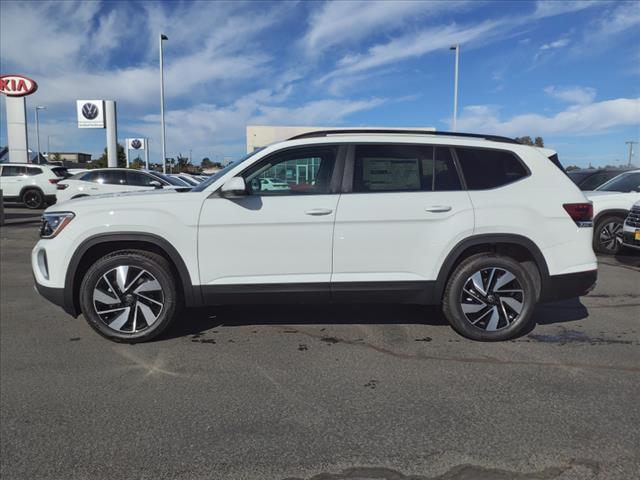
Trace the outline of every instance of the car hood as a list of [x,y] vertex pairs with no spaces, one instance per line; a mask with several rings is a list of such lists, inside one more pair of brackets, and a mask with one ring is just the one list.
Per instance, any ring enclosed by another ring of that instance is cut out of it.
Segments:
[[177,195],[184,192],[188,192],[192,189],[188,187],[169,186],[161,189],[109,193],[87,196],[71,199],[48,208],[52,210],[58,210],[58,205],[79,205],[77,204],[87,205],[90,203],[97,203],[106,200],[135,198],[137,200],[142,200],[146,198],[157,198],[164,195]]

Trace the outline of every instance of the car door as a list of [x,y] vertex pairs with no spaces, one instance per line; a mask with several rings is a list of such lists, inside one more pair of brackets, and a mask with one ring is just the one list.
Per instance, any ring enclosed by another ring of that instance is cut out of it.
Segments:
[[3,197],[18,197],[22,189],[27,183],[26,167],[17,165],[3,165],[0,175],[0,187],[3,191]]
[[[221,303],[234,300],[235,293],[263,293],[253,297],[265,302],[276,301],[282,293],[298,292],[292,297],[287,297],[288,302],[305,299],[306,293],[328,299],[331,268],[333,226],[339,196],[337,192],[341,173],[339,147],[332,145],[294,148],[272,154],[247,168],[242,174],[247,186],[247,195],[236,198],[223,198],[215,193],[205,201],[201,210],[198,247],[200,273],[204,298],[209,303]],[[276,179],[288,187],[274,190],[262,188],[264,178]]]
[[[445,254],[462,239],[472,234],[474,227],[474,215],[469,196],[463,188],[451,149],[446,146],[399,144],[362,144],[353,146],[347,158],[344,190],[339,203],[335,226],[333,258],[332,289],[334,297],[339,300],[346,295],[356,300],[359,294],[367,293],[367,300],[388,300],[427,301]],[[373,297],[368,295],[372,291],[378,292]]]

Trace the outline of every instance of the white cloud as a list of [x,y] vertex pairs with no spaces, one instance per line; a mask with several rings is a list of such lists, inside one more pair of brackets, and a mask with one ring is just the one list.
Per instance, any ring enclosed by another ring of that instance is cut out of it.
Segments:
[[567,38],[561,38],[559,39],[554,41],[546,44],[544,44],[538,49],[544,51],[542,50],[556,49],[566,47],[569,43],[569,39]]
[[436,27],[405,35],[394,39],[386,43],[372,46],[364,54],[351,54],[343,56],[339,61],[336,69],[320,79],[320,83],[348,74],[354,74],[385,66],[400,61],[421,56],[434,51],[446,49],[456,42],[463,44],[475,40],[485,41],[498,33],[496,27],[500,24],[495,21],[487,21],[478,25],[469,27],[459,27],[454,24],[442,27]]
[[628,125],[637,125],[640,121],[640,98],[620,98],[611,100],[582,105],[574,105],[552,116],[548,116],[532,113],[517,115],[505,120],[501,119],[498,107],[488,105],[481,105],[465,107],[457,122],[459,130],[499,134],[508,136],[529,135],[564,134],[580,134],[604,132],[613,128]]
[[592,102],[595,98],[596,94],[596,89],[589,87],[564,87],[548,86],[543,90],[546,94],[553,98],[574,104],[587,104]]
[[588,8],[598,6],[598,2],[594,0],[573,1],[551,0],[541,0],[536,3],[536,8],[533,15],[534,18],[544,18],[579,11]]
[[361,0],[327,1],[311,14],[308,21],[309,29],[303,39],[303,44],[309,53],[320,53],[337,45],[353,43],[366,37],[385,32],[393,29],[416,18],[428,15],[433,16],[448,11],[464,8],[469,5],[469,1],[420,1],[406,0],[384,1]]

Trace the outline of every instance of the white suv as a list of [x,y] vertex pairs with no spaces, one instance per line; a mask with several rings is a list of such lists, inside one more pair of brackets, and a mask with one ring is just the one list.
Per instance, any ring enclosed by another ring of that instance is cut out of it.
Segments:
[[[44,213],[40,240],[32,251],[32,265],[38,292],[75,317],[81,313],[98,333],[114,341],[137,342],[157,337],[176,317],[180,307],[243,303],[394,302],[441,305],[452,326],[463,335],[476,340],[504,340],[520,334],[529,326],[536,303],[582,295],[595,285],[598,267],[591,245],[593,208],[573,182],[542,151],[505,138],[431,132],[366,131],[317,131],[268,146],[232,164],[188,192],[165,191],[97,197],[67,202]],[[289,189],[262,189],[263,178],[287,178]]]
[[164,187],[188,187],[187,185],[169,176],[158,173],[124,168],[104,168],[89,170],[77,174],[57,184],[57,199],[58,203],[71,199],[109,193],[129,192],[144,190],[151,190]]
[[16,201],[24,204],[27,208],[34,209],[42,208],[56,202],[56,186],[59,181],[69,176],[66,168],[54,165],[17,163],[2,163],[0,167],[0,188],[3,192],[4,201]]

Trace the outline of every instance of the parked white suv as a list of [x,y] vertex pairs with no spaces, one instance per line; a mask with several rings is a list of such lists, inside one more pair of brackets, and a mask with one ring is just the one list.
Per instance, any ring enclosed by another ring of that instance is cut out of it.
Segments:
[[[179,308],[233,303],[392,302],[441,305],[452,326],[463,335],[476,340],[504,340],[520,334],[529,326],[536,303],[582,295],[595,285],[598,265],[591,246],[592,206],[570,179],[539,150],[505,138],[431,132],[368,131],[332,131],[307,133],[251,153],[186,193],[158,190],[148,193],[109,195],[67,202],[44,213],[40,240],[32,251],[32,265],[38,292],[74,316],[82,313],[94,330],[113,341],[138,342],[157,337],[177,316]],[[262,190],[262,178],[295,179],[286,190]]]
[[34,209],[43,208],[56,202],[56,184],[61,180],[69,176],[66,168],[54,165],[18,163],[1,163],[0,168],[0,189],[2,189],[4,201],[9,202],[13,201],[23,203],[27,208]]
[[57,201],[61,202],[71,199],[109,193],[130,192],[165,187],[189,187],[185,183],[163,174],[132,169],[120,168],[104,168],[89,170],[78,174],[57,184]]
[[593,192],[585,192],[588,199],[592,201],[594,209],[594,230],[593,247],[596,252],[606,254],[617,254],[623,246],[623,224],[634,203],[640,200],[640,170],[632,170],[621,174],[606,183]]

